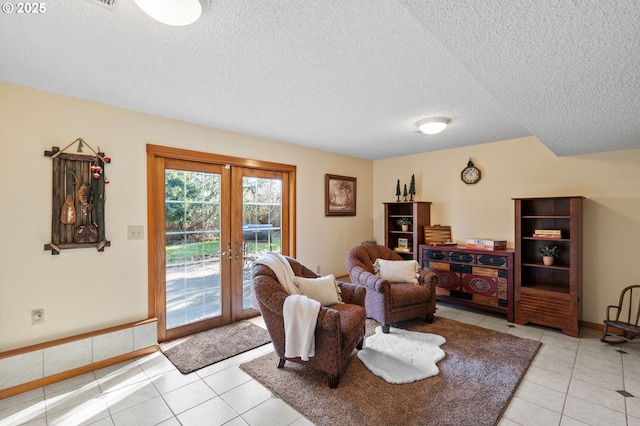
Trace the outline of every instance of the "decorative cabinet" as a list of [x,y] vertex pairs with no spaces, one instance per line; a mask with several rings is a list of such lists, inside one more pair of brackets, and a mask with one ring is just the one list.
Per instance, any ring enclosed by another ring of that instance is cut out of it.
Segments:
[[422,267],[438,275],[436,294],[438,300],[489,310],[495,312],[506,314],[508,321],[513,322],[514,318],[513,302],[514,274],[514,254],[513,250],[496,251],[450,246],[440,246],[420,245],[420,257],[419,261]]
[[[392,202],[384,203],[385,221],[385,246],[397,251],[402,257],[408,260],[418,260],[418,248],[420,244],[424,244],[424,226],[430,226],[430,208],[431,202],[416,202]],[[407,231],[403,231],[401,226],[397,224],[397,220],[401,218],[407,218],[411,219],[411,224]]]
[[[538,198],[514,198],[515,206],[515,323],[524,324],[530,322],[560,329],[567,335],[577,337],[581,318],[581,261],[582,203],[583,197],[579,196],[566,197]],[[553,245],[560,248],[560,253],[553,265],[544,265],[539,250],[543,245]]]

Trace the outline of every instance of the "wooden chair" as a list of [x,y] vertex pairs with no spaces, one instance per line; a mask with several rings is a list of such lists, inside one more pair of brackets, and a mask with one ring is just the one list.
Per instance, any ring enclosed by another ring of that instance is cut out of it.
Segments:
[[640,285],[634,285],[624,288],[621,292],[618,305],[611,305],[606,308],[606,318],[604,321],[604,327],[601,341],[606,343],[613,344],[622,343],[630,340],[640,335],[640,326],[638,325],[640,318]]

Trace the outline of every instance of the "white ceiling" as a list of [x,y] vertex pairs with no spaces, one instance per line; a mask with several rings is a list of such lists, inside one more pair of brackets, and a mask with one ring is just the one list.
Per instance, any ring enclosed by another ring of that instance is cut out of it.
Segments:
[[[453,1],[431,0],[271,0],[215,0],[196,23],[183,27],[166,26],[145,15],[132,0],[116,0],[116,7],[110,9],[87,0],[55,0],[45,2],[46,12],[38,15],[7,13],[0,14],[0,80],[171,118],[368,159],[378,159],[465,146],[534,135],[558,156],[640,148],[640,8],[636,0],[524,1],[502,0]],[[448,129],[437,136],[417,135],[415,121],[430,116],[447,116],[453,120]]]

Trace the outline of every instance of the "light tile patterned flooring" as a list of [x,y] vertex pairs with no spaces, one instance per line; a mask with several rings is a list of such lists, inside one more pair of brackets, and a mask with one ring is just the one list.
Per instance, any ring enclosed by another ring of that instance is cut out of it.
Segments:
[[[239,369],[239,364],[273,350],[269,344],[184,376],[159,352],[1,400],[0,401],[0,425],[75,425],[84,424],[107,425],[292,425],[296,426],[311,425],[309,421]],[[581,338],[570,338],[556,330],[532,325],[524,326],[510,324],[502,317],[439,303],[437,315],[539,341],[543,344],[499,424],[503,426],[522,425],[601,425],[605,426],[630,425],[640,426],[640,341],[611,346],[599,342],[600,331],[583,328]],[[261,326],[260,317],[255,322]]]

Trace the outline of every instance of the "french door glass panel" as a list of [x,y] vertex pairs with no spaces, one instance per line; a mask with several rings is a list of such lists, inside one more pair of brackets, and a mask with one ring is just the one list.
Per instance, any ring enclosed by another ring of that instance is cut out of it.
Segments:
[[243,202],[242,214],[243,256],[243,310],[253,308],[253,294],[251,280],[251,265],[261,254],[269,252],[281,252],[282,222],[282,201],[283,191],[282,178],[270,178],[251,176],[243,176],[242,182]]
[[165,206],[166,290],[166,330],[220,316],[222,312],[221,271],[221,178],[220,174],[181,170],[165,169]]

